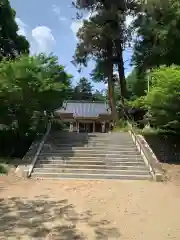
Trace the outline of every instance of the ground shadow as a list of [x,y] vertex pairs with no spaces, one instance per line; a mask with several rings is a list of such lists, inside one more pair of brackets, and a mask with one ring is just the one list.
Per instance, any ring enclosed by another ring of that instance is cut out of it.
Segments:
[[180,164],[180,140],[179,142],[180,136],[173,135],[167,134],[169,135],[159,135],[149,134],[145,134],[144,137],[147,142],[159,161],[164,163],[175,164]]
[[[87,145],[91,146],[93,148],[97,144],[93,141],[97,136],[98,135],[92,133],[90,134],[86,133],[68,132],[63,132],[51,131],[51,132],[48,137],[41,152],[38,160],[36,164],[37,167],[41,161],[48,163],[52,161],[57,159],[61,159],[63,163],[67,163],[71,161],[72,161],[72,157],[76,155],[75,147],[76,148],[87,147]],[[66,143],[66,146],[61,145]]]
[[16,198],[0,199],[0,238],[3,239],[19,239],[22,237],[28,237],[28,239],[46,239],[48,236],[48,239],[67,240],[74,240],[72,239],[81,240],[88,239],[87,233],[83,226],[85,226],[93,233],[94,239],[101,240],[101,239],[106,240],[113,238],[114,239],[119,239],[120,235],[119,231],[111,225],[110,221],[103,219],[99,221],[96,221],[96,215],[90,211],[79,213],[75,210],[75,206],[69,203],[67,199],[62,200],[58,201],[53,201],[48,198],[48,196],[38,196],[33,200],[29,200],[25,198]]

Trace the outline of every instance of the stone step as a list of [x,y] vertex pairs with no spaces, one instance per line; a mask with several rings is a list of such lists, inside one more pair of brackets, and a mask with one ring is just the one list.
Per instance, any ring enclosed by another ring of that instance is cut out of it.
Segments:
[[108,179],[117,180],[151,180],[152,178],[151,176],[146,174],[144,175],[139,175],[133,174],[129,175],[127,174],[121,175],[105,174],[107,175],[101,174],[82,174],[64,173],[50,173],[46,172],[42,173],[35,172],[31,174],[33,178],[42,179],[54,179],[58,180],[63,179],[76,179],[99,180],[104,180]]
[[124,175],[132,175],[130,174],[142,175],[149,174],[149,172],[148,170],[140,169],[132,170],[134,169],[121,170],[117,169],[119,170],[102,169],[88,169],[80,168],[82,169],[70,168],[72,169],[66,168],[37,168],[37,167],[32,171],[40,173],[41,172],[60,173],[75,173],[80,174],[78,173],[89,174],[107,174]]
[[[85,135],[92,136],[108,136],[111,134],[106,132],[105,133],[95,132],[90,133],[84,132],[78,132],[80,133],[74,132],[65,131],[67,132],[64,131],[60,132],[55,131],[57,132],[55,132],[51,131],[50,134],[50,135],[55,136],[66,136],[79,135],[84,136],[82,135],[87,136]],[[117,136],[122,135],[126,135],[128,134],[129,136],[129,133],[127,132],[122,131],[124,132],[112,132],[111,135]]]
[[143,166],[145,165],[144,161],[142,159],[134,161],[132,160],[113,160],[112,162],[112,160],[108,162],[109,161],[94,160],[90,159],[90,161],[82,159],[83,160],[78,159],[68,160],[69,161],[59,160],[60,159],[56,160],[52,159],[48,160],[43,159],[45,160],[40,160],[37,162],[37,166],[39,164],[47,164],[56,165],[60,165],[64,163],[71,165],[92,165],[97,166],[101,165],[103,166],[107,164],[109,166],[137,166],[135,165]]
[[140,155],[138,151],[130,151],[132,152],[124,151],[110,151],[106,150],[102,151],[94,151],[96,150],[88,151],[75,151],[77,150],[61,151],[44,150],[40,153],[40,157],[41,155],[45,155],[50,156],[48,155],[55,156],[81,156],[102,156],[106,157],[111,156],[121,156],[119,157],[128,156],[138,156]]
[[122,158],[128,156],[133,157],[137,157],[141,155],[137,152],[119,152],[113,153],[104,151],[104,154],[102,151],[101,153],[97,152],[98,153],[92,152],[78,152],[72,151],[66,152],[58,152],[44,151],[40,153],[39,156],[55,156],[64,157],[68,156],[73,157],[71,156],[82,157],[80,156],[85,157],[87,156],[92,157],[98,157],[96,156],[103,157],[120,157]]
[[105,141],[117,140],[118,138],[118,140],[125,139],[131,139],[131,136],[129,135],[119,136],[115,136],[109,135],[107,136],[101,136],[103,137],[97,136],[99,137],[95,136],[94,137],[92,136],[61,136],[63,137],[57,136],[48,136],[48,138],[54,140],[52,139],[62,140],[66,139],[67,140],[73,139],[74,140],[90,140]]
[[69,136],[68,137],[64,136],[65,137],[48,137],[49,139],[56,140],[63,140],[61,141],[66,140],[82,140],[80,141],[85,140],[97,140],[104,141],[102,140],[109,141],[109,138],[102,137],[102,138],[95,137],[91,137],[77,136],[73,137]]
[[148,168],[145,164],[130,136],[128,133],[97,134],[91,133],[92,134],[82,133],[64,133],[58,134],[50,134],[39,156],[31,177],[43,179],[113,179],[136,180],[147,180],[152,179]]
[[113,146],[110,145],[105,147],[101,145],[95,145],[89,146],[91,145],[83,146],[78,146],[64,145],[56,146],[58,145],[49,144],[45,144],[44,147],[45,149],[62,150],[76,150],[78,151],[83,150],[81,151],[88,150],[102,150],[106,149],[114,151],[119,150],[132,151],[132,150],[136,151],[138,149],[134,146],[126,146],[122,147],[121,145]]
[[52,141],[46,141],[46,144],[49,144],[54,145],[59,147],[60,146],[75,146],[79,147],[90,146],[100,146],[104,147],[109,146],[116,147],[120,146],[125,147],[131,147],[135,146],[133,142],[132,141],[126,142],[128,141],[124,141],[118,142],[118,141],[111,143],[113,142],[84,142],[78,141],[80,142],[72,141],[56,141],[58,142]]
[[64,147],[83,147],[81,148],[86,147],[99,147],[104,148],[108,147],[117,148],[115,147],[119,148],[117,147],[124,148],[129,148],[133,147],[132,148],[136,146],[132,143],[127,145],[128,144],[112,144],[92,143],[84,144],[68,143],[59,143],[59,142],[56,144],[52,142],[46,142],[45,145],[53,145],[59,148]]
[[83,161],[115,161],[125,161],[123,162],[130,161],[143,161],[141,156],[140,155],[136,156],[131,156],[119,157],[95,156],[70,156],[70,158],[69,158],[66,156],[60,156],[44,155],[40,155],[38,159],[40,160],[44,160],[48,161],[50,160],[55,161],[53,160],[65,161],[63,160],[72,161],[76,160]]
[[67,139],[69,138],[65,139],[67,138],[61,139],[49,139],[48,137],[48,141],[61,142],[91,142],[89,143],[95,142],[99,143],[103,142],[101,143],[106,143],[115,142],[113,143],[120,142],[132,142],[132,139],[130,138],[122,138],[114,140],[104,139],[78,139],[80,138],[74,139]]
[[144,165],[120,165],[120,164],[112,166],[107,164],[99,165],[92,165],[82,164],[84,165],[78,164],[73,164],[69,163],[63,164],[48,164],[50,163],[44,164],[39,163],[35,166],[35,170],[36,168],[47,169],[74,169],[72,168],[77,169],[101,169],[118,170],[133,170],[135,171],[140,169],[141,170],[148,170],[146,166]]
[[117,138],[130,137],[130,134],[126,132],[124,132],[119,134],[109,133],[98,133],[100,134],[94,133],[76,133],[71,132],[67,133],[63,133],[61,134],[55,133],[57,134],[52,134],[50,133],[49,137],[60,138],[77,138],[75,137],[80,138],[99,138],[101,139],[106,138],[110,139],[108,138]]
[[129,142],[129,140],[133,141],[132,140],[131,136],[127,135],[129,136],[121,137],[115,137],[117,138],[111,137],[106,137],[108,138],[104,137],[100,138],[94,137],[78,137],[80,136],[76,137],[61,137],[63,138],[59,137],[48,137],[48,139],[53,140],[63,141],[65,140],[70,141],[68,140],[79,141],[103,141],[107,142],[111,141],[115,141],[128,140]]
[[125,132],[120,134],[108,133],[98,133],[100,134],[94,133],[76,133],[69,132],[69,133],[65,134],[67,133],[57,134],[59,133],[53,134],[50,133],[49,137],[60,138],[101,138],[99,139],[108,138],[115,138],[130,137],[129,133]]
[[49,152],[62,153],[66,152],[68,153],[75,152],[84,154],[85,153],[102,153],[106,152],[107,154],[112,153],[120,153],[118,154],[125,153],[136,153],[137,155],[138,151],[137,149],[115,149],[105,148],[107,149],[99,148],[84,148],[80,149],[74,148],[75,149],[69,148],[56,148],[52,147],[54,148],[44,148],[43,151],[44,153]]

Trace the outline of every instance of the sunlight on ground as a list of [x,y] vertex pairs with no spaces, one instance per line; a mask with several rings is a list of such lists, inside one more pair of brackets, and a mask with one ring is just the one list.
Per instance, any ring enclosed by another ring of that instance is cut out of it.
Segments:
[[180,239],[180,219],[179,215],[180,209],[179,203],[180,193],[180,188],[172,183],[157,183],[145,181],[77,181],[70,180],[68,181],[47,181],[19,180],[13,181],[5,177],[0,177],[0,239],[52,239],[59,239],[63,240],[76,239],[86,239],[90,240],[99,239],[107,240],[112,239],[129,240],[133,239],[142,240],[149,240],[156,239],[160,240],[173,239]]

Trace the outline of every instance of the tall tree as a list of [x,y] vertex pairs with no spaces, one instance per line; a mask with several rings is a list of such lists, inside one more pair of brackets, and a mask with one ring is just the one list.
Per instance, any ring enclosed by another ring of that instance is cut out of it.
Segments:
[[102,91],[100,91],[96,89],[95,88],[95,92],[92,85],[90,81],[87,79],[83,77],[84,78],[81,78],[73,90],[73,87],[72,90],[71,95],[69,95],[71,100],[82,100],[99,101],[105,101],[106,99]]
[[66,97],[68,88],[70,84],[71,75],[69,75],[64,71],[64,67],[58,64],[57,57],[40,55],[39,56],[33,57],[24,56],[11,61],[4,60],[0,62],[0,98],[1,102],[0,107],[1,113],[0,120],[0,124],[5,124],[16,129],[20,136],[21,136],[28,132],[30,128],[35,127],[39,119],[44,117],[44,111],[51,113],[56,108],[61,106]]
[[139,70],[139,71],[143,72],[149,69],[163,65],[180,64],[179,52],[180,48],[180,4],[179,0],[169,0],[165,1],[161,0],[149,0],[145,6],[141,10],[137,15],[133,25],[137,36],[134,47],[134,52],[133,61]]
[[111,29],[108,23],[105,22],[103,12],[100,12],[94,16],[93,15],[89,21],[84,21],[84,25],[83,26],[79,31],[77,35],[77,36],[79,40],[75,54],[74,58],[76,63],[85,65],[86,66],[89,59],[93,59],[93,60],[97,61],[98,59],[102,61],[106,70],[106,75],[108,84],[109,100],[112,111],[114,116],[116,116],[116,111],[114,99],[113,86],[113,57],[112,59],[113,51],[113,44],[111,34]]
[[100,12],[103,12],[104,20],[103,25],[104,25],[108,24],[111,30],[111,36],[110,34],[111,39],[113,42],[113,50],[112,52],[114,55],[110,57],[113,59],[113,64],[117,65],[117,67],[119,75],[119,80],[121,95],[122,97],[126,97],[127,95],[126,83],[125,78],[124,68],[123,55],[123,51],[127,41],[129,38],[129,36],[125,22],[127,14],[133,14],[139,7],[139,3],[133,0],[124,0],[126,1],[118,0],[111,0],[113,1],[105,0],[76,0],[75,2],[75,6],[79,9],[87,9],[91,11],[92,12],[96,12],[96,14]]
[[96,101],[105,101],[106,99],[106,97],[104,93],[103,92],[103,91],[96,90],[93,94],[93,100]]
[[8,57],[6,58],[11,59],[23,53],[29,53],[29,44],[27,40],[26,40],[24,36],[19,36],[17,32],[18,32],[18,27],[15,21],[15,12],[11,7],[9,1],[10,0],[1,0],[0,3],[0,60],[4,57]]
[[72,97],[76,100],[92,100],[93,98],[93,92],[92,94],[93,88],[90,82],[84,77],[82,78],[81,78],[77,84],[77,86],[75,88],[74,93],[74,97]]
[[128,96],[131,100],[135,100],[137,98],[145,95],[148,89],[148,80],[146,75],[138,73],[137,69],[135,67],[126,79],[127,82]]

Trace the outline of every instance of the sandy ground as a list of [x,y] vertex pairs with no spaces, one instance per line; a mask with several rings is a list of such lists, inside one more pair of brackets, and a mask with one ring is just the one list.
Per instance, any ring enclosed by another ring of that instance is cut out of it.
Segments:
[[180,185],[173,182],[160,183],[144,181],[74,181],[70,180],[62,181],[28,180],[19,180],[16,178],[0,177],[0,239],[33,239],[82,240],[86,239],[91,240],[97,240],[115,239],[124,240],[154,240],[180,239]]

